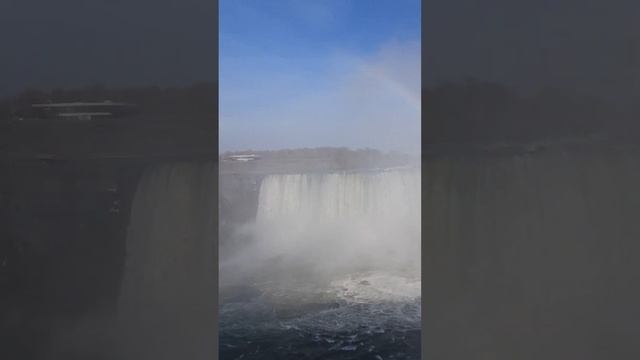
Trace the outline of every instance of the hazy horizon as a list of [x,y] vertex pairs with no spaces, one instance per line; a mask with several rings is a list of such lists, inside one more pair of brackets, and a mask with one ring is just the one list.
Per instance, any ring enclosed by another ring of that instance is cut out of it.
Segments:
[[242,148],[220,151],[220,154],[230,153],[255,152],[269,152],[288,151],[311,150],[334,149],[345,149],[351,151],[360,151],[369,150],[378,151],[385,154],[394,153],[399,153],[407,155],[419,155],[419,150],[416,152],[405,152],[397,150],[383,150],[375,148],[369,147],[359,147],[337,146],[310,146],[306,147],[278,148]]

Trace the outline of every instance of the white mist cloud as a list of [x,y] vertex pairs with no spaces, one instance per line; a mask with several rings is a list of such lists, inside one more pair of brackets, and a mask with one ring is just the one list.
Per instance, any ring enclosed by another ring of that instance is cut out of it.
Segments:
[[300,272],[307,272],[308,281],[320,283],[324,280],[362,271],[378,271],[418,275],[420,267],[420,170],[396,171],[373,174],[322,174],[272,175],[262,180],[256,220],[238,228],[234,239],[249,238],[248,242],[233,241],[236,251],[221,254],[221,281],[227,284],[246,281],[245,276],[251,278],[268,275],[270,280],[282,280],[287,273],[301,276]]
[[[327,63],[311,59],[292,62],[288,59],[269,59],[263,62],[246,62],[246,71],[236,76],[221,79],[220,144],[222,150],[250,148],[255,149],[269,149],[326,146],[366,147],[409,152],[420,151],[420,41],[390,42],[381,47],[374,53],[367,56],[356,56],[343,52],[336,52]],[[258,70],[262,63],[264,71]]]

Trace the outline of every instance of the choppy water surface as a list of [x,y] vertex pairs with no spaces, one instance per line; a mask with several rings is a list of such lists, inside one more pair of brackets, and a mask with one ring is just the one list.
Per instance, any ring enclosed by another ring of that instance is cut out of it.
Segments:
[[420,359],[420,278],[400,274],[367,272],[349,275],[326,282],[320,286],[295,280],[285,283],[266,282],[223,289],[220,310],[220,358],[225,360],[236,359]]

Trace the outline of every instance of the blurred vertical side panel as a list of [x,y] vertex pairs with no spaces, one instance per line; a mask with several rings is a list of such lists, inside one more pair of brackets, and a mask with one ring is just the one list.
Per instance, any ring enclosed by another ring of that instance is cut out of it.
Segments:
[[217,161],[218,157],[217,0],[70,1],[56,2],[36,0],[27,2],[7,1],[0,3],[0,40],[4,49],[0,61],[0,281],[0,357],[18,359],[214,359],[217,349]]
[[640,230],[636,215],[640,209],[640,196],[636,188],[640,179],[639,116],[640,76],[639,3],[632,1],[470,1],[427,0],[423,8],[422,119],[423,173],[422,177],[423,295],[423,358],[446,359],[610,359],[637,358],[640,354],[637,338],[640,245],[637,241]]

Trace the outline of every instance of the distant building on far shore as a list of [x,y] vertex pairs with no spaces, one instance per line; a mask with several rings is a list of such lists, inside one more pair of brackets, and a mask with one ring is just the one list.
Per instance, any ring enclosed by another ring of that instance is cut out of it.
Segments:
[[135,111],[135,106],[131,104],[107,101],[101,102],[76,102],[54,103],[44,103],[32,104],[30,108],[23,111],[18,116],[16,120],[35,119],[48,119],[78,121],[89,121],[99,119],[121,117],[131,114]]
[[222,159],[225,161],[235,161],[244,162],[253,161],[259,159],[260,157],[254,154],[247,154],[243,155],[229,155]]

